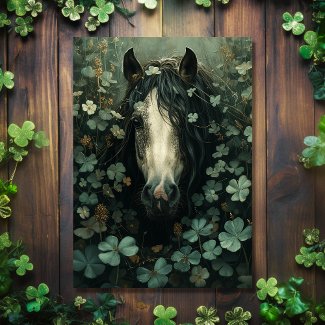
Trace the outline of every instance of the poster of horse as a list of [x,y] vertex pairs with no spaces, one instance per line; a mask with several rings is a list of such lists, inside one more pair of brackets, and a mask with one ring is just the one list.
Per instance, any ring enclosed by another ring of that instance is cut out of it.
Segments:
[[74,150],[74,232],[73,263],[75,287],[187,288],[194,287],[250,288],[252,280],[252,136],[252,43],[250,38],[101,38],[74,38],[73,95]]

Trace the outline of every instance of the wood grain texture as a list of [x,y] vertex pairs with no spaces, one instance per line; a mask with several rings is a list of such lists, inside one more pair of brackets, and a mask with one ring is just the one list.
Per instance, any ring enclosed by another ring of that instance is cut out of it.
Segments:
[[[231,37],[238,36],[252,38],[253,48],[252,56],[253,60],[253,171],[252,188],[253,194],[253,264],[253,285],[260,277],[266,277],[267,273],[266,246],[267,234],[266,225],[266,111],[265,98],[266,98],[265,87],[266,80],[265,71],[265,1],[258,1],[245,0],[231,2],[229,7],[218,4],[215,9],[215,36],[222,36]],[[222,293],[217,291],[217,304],[221,314],[228,310],[231,306],[238,305],[245,307],[253,313],[253,324],[258,324],[258,304],[255,294],[255,289],[239,291],[231,295]]]
[[51,288],[52,294],[57,294],[59,290],[59,258],[58,169],[58,151],[57,76],[57,13],[51,5],[44,13],[42,18],[35,23],[35,36],[30,36],[28,40],[23,40],[13,32],[9,34],[8,62],[8,69],[15,73],[15,87],[8,99],[8,123],[15,123],[21,125],[24,120],[30,120],[34,122],[38,130],[45,130],[50,139],[51,147],[41,150],[31,149],[29,157],[23,162],[16,175],[15,181],[23,190],[17,194],[13,202],[13,214],[10,221],[10,231],[13,239],[23,239],[36,271],[27,278],[28,283],[35,284],[46,282]]
[[[311,173],[298,164],[297,153],[301,152],[303,139],[307,135],[314,133],[314,106],[311,85],[307,80],[308,65],[301,60],[297,51],[298,46],[291,33],[287,33],[281,28],[282,20],[282,13],[286,11],[294,12],[299,11],[308,12],[308,4],[301,2],[276,2],[269,0],[267,6],[266,26],[277,26],[277,28],[268,28],[266,35],[266,46],[267,58],[266,69],[267,81],[266,85],[267,129],[267,146],[268,150],[267,159],[267,243],[268,275],[277,277],[281,281],[285,281],[292,275],[305,277],[305,293],[311,295],[315,293],[315,276],[314,272],[298,266],[295,261],[294,257],[302,243],[302,232],[304,228],[312,227],[315,222],[313,180]],[[308,18],[304,21],[308,23]]]

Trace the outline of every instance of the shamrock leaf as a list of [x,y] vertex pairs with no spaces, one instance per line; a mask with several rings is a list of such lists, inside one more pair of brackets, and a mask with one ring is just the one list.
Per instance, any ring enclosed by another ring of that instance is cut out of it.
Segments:
[[252,141],[252,128],[251,126],[247,126],[244,131],[244,135],[247,137],[247,141],[251,143]]
[[22,158],[28,155],[28,151],[23,149],[24,148],[10,147],[9,148],[9,152],[12,156],[12,157],[15,161],[20,162],[24,159]]
[[94,78],[96,76],[96,72],[95,71],[92,67],[93,66],[88,66],[83,68],[82,67],[81,74],[84,76],[88,78]]
[[3,249],[7,248],[11,247],[12,243],[9,238],[9,236],[8,232],[6,232],[0,235],[0,250],[5,250]]
[[1,68],[0,69],[0,92],[2,89],[4,85],[7,89],[12,89],[14,86],[14,80],[13,82],[14,74],[12,72],[8,71],[3,72]]
[[217,314],[217,309],[213,308],[212,307],[208,308],[204,306],[201,306],[197,308],[197,311],[198,317],[195,318],[195,324],[198,325],[215,325],[215,324],[220,322],[220,319],[218,315]]
[[190,282],[193,283],[194,283],[195,287],[204,287],[206,284],[206,279],[208,279],[210,275],[210,274],[207,269],[208,268],[203,268],[200,266],[194,266],[191,271]]
[[316,259],[316,265],[322,268],[322,270],[324,270],[325,272],[325,253],[323,252],[319,252],[318,254],[317,252]]
[[113,76],[112,72],[104,71],[102,75],[101,76],[102,86],[107,87],[108,87],[112,84],[116,84],[117,82],[117,80],[112,80]]
[[303,231],[303,235],[305,239],[305,243],[309,245],[313,245],[319,242],[319,229],[315,228],[311,229],[304,229]]
[[15,11],[15,14],[18,16],[24,16],[26,13],[26,8],[25,8],[27,1],[25,0],[7,0],[7,7],[8,11]]
[[110,180],[116,180],[117,182],[121,182],[125,176],[126,169],[122,163],[118,162],[117,164],[112,164],[108,167],[107,171],[107,175]]
[[200,6],[206,7],[206,8],[211,6],[211,0],[195,0],[195,1],[197,5],[202,5]]
[[216,152],[213,154],[212,155],[213,158],[219,158],[223,156],[225,156],[229,154],[229,148],[228,146],[227,148],[225,144],[221,144],[221,145],[216,146]]
[[87,205],[94,205],[98,203],[98,198],[96,193],[92,193],[89,195],[88,193],[84,192],[82,192],[79,197],[79,201],[84,204]]
[[113,125],[110,129],[110,130],[114,136],[118,139],[123,139],[125,135],[125,134],[124,130],[117,125]]
[[300,254],[296,256],[295,255],[295,259],[298,264],[302,264],[307,268],[311,267],[316,261],[317,252],[310,252],[308,248],[306,247],[301,247],[300,250]]
[[183,233],[183,238],[187,240],[192,243],[197,241],[199,238],[199,236],[207,236],[211,234],[212,233],[213,225],[209,223],[210,224],[207,224],[207,220],[203,218],[199,218],[201,219],[193,219],[192,222],[191,227],[192,229],[187,231]]
[[96,116],[93,118],[88,120],[87,123],[88,127],[92,130],[98,129],[99,131],[103,131],[107,128],[108,124],[106,121],[101,119],[100,117]]
[[104,223],[97,221],[95,217],[92,217],[87,220],[81,222],[81,225],[85,227],[83,228],[77,228],[74,230],[74,234],[79,237],[83,239],[88,239],[92,237],[95,233],[102,233],[106,231],[107,229],[106,225]]
[[172,256],[171,255],[171,260],[176,263],[174,264],[174,268],[182,272],[186,272],[190,269],[190,265],[197,265],[200,263],[201,255],[197,250],[191,252],[192,249],[191,246],[183,246],[185,247],[181,247],[178,251],[174,252]]
[[244,230],[244,221],[240,218],[238,217],[233,220],[230,220],[225,223],[224,228],[227,232],[221,232],[218,237],[220,241],[221,247],[226,249],[232,252],[238,251],[240,249],[242,241],[246,241],[247,239],[251,238],[252,234],[252,228],[249,224]]
[[235,307],[231,310],[233,311],[227,311],[225,314],[225,320],[226,320],[228,325],[248,325],[248,323],[246,321],[251,319],[251,313],[248,311],[244,311],[242,307]]
[[220,246],[216,246],[216,241],[214,240],[210,240],[206,242],[202,245],[202,246],[205,251],[202,256],[206,259],[208,260],[212,260],[216,259],[216,257],[222,253],[222,249]]
[[63,15],[63,16],[68,17],[72,21],[80,20],[80,13],[83,13],[84,11],[84,6],[79,4],[75,6],[74,1],[75,0],[67,0],[65,3],[65,7],[63,7],[61,11]]
[[29,144],[29,140],[32,140],[34,134],[34,130],[35,126],[33,122],[29,121],[25,121],[22,126],[21,128],[15,124],[10,124],[8,128],[8,133],[10,137],[14,139],[14,143],[20,147],[25,147]]
[[172,319],[176,317],[177,315],[177,310],[173,307],[168,307],[166,308],[162,305],[158,305],[154,308],[153,313],[157,318],[154,322],[154,325],[176,325],[176,324]]
[[41,283],[38,287],[39,288],[36,288],[32,286],[28,286],[25,291],[27,299],[32,301],[28,302],[26,306],[28,312],[34,312],[32,311],[38,312],[44,304],[48,302],[50,300],[45,296],[49,293],[49,289],[48,287],[45,283]]
[[317,33],[313,31],[307,31],[304,35],[304,40],[307,44],[308,45],[303,45],[299,48],[299,52],[303,59],[310,59],[313,55],[317,45]]
[[97,18],[100,23],[104,23],[108,22],[109,18],[109,15],[113,13],[115,9],[114,5],[112,2],[104,0],[96,0],[96,6],[92,6],[90,9],[90,14],[93,16],[97,16]]
[[138,0],[138,3],[143,4],[144,4],[144,6],[148,9],[155,9],[157,6],[157,0]]
[[17,26],[15,28],[16,33],[23,37],[26,37],[29,33],[33,31],[34,29],[32,25],[33,20],[32,17],[25,17],[27,18],[18,17],[15,21]]
[[318,320],[311,311],[306,311],[304,315],[301,318],[300,316],[300,321],[305,325],[311,325],[318,322],[316,321]]
[[108,236],[105,241],[98,244],[98,249],[106,253],[100,253],[98,256],[103,263],[108,264],[112,266],[116,266],[120,264],[120,254],[127,256],[135,256],[139,249],[134,238],[129,236],[123,237],[119,244],[117,237],[113,236]]
[[33,264],[29,262],[29,257],[26,255],[21,255],[19,260],[15,260],[14,264],[17,268],[16,272],[17,274],[17,275],[21,276],[25,275],[27,270],[29,271],[33,270]]
[[97,165],[98,160],[96,159],[96,155],[94,154],[89,155],[88,157],[83,154],[85,153],[79,152],[75,158],[75,161],[82,166],[79,169],[80,172],[91,172],[94,170],[96,163]]
[[98,26],[100,26],[100,23],[96,18],[89,16],[87,21],[85,22],[85,26],[89,32],[91,32],[96,31]]
[[188,121],[189,123],[193,123],[197,121],[198,117],[198,114],[196,113],[191,113],[189,114],[188,115]]
[[195,206],[202,206],[202,205],[204,201],[204,196],[201,194],[195,193],[193,194],[191,199]]
[[81,306],[81,305],[85,304],[87,300],[83,298],[81,297],[83,296],[77,296],[76,298],[75,296],[74,302],[74,306],[78,307],[79,309]]
[[232,267],[233,266],[231,266],[221,258],[216,258],[216,259],[212,261],[212,266],[213,270],[218,271],[219,274],[224,277],[228,277],[232,276],[234,271]]
[[137,280],[142,283],[148,283],[148,287],[151,288],[155,288],[164,287],[168,281],[168,277],[166,275],[170,273],[172,269],[172,265],[168,264],[166,260],[163,258],[159,258],[156,262],[153,270],[145,269],[147,268],[141,267],[137,268]]
[[256,285],[259,290],[257,291],[257,295],[258,299],[263,300],[265,300],[268,295],[271,297],[273,297],[277,294],[278,290],[277,286],[277,282],[276,278],[272,277],[270,277],[266,282],[266,280],[262,278],[257,281]]
[[217,182],[214,180],[208,180],[204,186],[201,188],[204,190],[205,198],[209,203],[213,203],[213,202],[218,200],[219,196],[218,196],[217,192],[222,190],[222,184],[221,182]]
[[0,195],[0,218],[7,218],[11,216],[11,208],[7,206],[10,201],[9,197],[6,195]]
[[91,245],[86,247],[84,253],[79,250],[74,250],[73,255],[73,267],[74,271],[81,272],[79,271],[84,271],[83,273],[86,278],[93,279],[100,275],[104,272],[105,268],[105,266],[103,265],[98,257],[99,252],[97,247],[95,245]]
[[221,96],[220,95],[216,96],[212,96],[211,94],[210,98],[210,102],[213,107],[215,107],[220,104],[220,103]]
[[26,5],[25,7],[26,11],[27,11],[31,12],[31,16],[33,17],[37,17],[40,12],[41,14],[42,10],[42,4],[41,2],[37,2],[34,0],[28,0]]
[[303,19],[304,18],[302,13],[300,12],[296,12],[292,18],[292,15],[290,13],[286,12],[283,15],[283,20],[286,22],[282,24],[283,29],[287,31],[293,30],[292,31],[292,33],[295,35],[301,35],[305,30],[305,25],[302,23]]
[[10,18],[9,20],[6,13],[0,13],[0,28],[2,28],[7,25],[8,27],[11,23]]
[[34,132],[33,138],[35,147],[38,148],[42,148],[48,146],[49,146],[49,139],[47,137],[45,132],[43,131],[39,131],[35,133]]
[[249,188],[251,185],[251,181],[247,179],[246,175],[241,175],[237,182],[235,179],[229,180],[229,184],[226,188],[227,193],[232,194],[233,194],[231,198],[232,201],[237,201],[244,202],[249,194]]
[[252,69],[252,65],[251,61],[246,61],[248,62],[243,62],[243,63],[235,67],[238,73],[238,74],[242,75],[246,75],[249,70]]

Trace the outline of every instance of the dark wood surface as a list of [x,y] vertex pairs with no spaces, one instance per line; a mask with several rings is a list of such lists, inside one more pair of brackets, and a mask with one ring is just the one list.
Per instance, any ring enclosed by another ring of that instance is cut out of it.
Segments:
[[[295,263],[294,257],[302,241],[302,228],[317,226],[325,233],[324,208],[325,186],[325,168],[306,172],[297,162],[297,154],[303,149],[303,137],[315,133],[318,118],[325,113],[324,105],[313,102],[311,85],[307,79],[308,65],[299,58],[297,51],[299,41],[282,30],[282,12],[287,11],[294,12],[298,10],[308,13],[307,1],[283,1],[233,0],[227,7],[217,4],[209,9],[198,8],[192,0],[163,0],[156,11],[140,10],[131,20],[135,27],[131,26],[124,18],[116,14],[107,25],[97,32],[95,36],[250,36],[253,42],[254,84],[254,143],[253,147],[254,169],[253,177],[254,267],[254,278],[275,276],[284,281],[291,275],[303,275],[307,283],[305,290],[311,295],[320,297],[325,287],[324,275],[320,271],[306,270]],[[18,171],[16,181],[23,190],[15,199],[14,213],[9,226],[14,238],[23,238],[36,269],[27,281],[32,283],[47,282],[53,294],[61,293],[68,301],[78,294],[84,295],[93,294],[96,290],[73,290],[72,277],[72,37],[89,35],[80,23],[71,23],[57,13],[55,7],[50,5],[36,24],[34,33],[26,42],[11,32],[9,37],[0,32],[0,59],[4,67],[15,73],[15,90],[8,92],[2,92],[0,98],[0,137],[4,139],[6,123],[20,123],[27,118],[33,120],[39,128],[46,130],[50,134],[51,146],[41,152],[35,150]],[[255,314],[253,324],[259,324],[257,317],[258,303],[254,295],[254,290],[240,290],[227,293],[212,289],[157,289],[120,289],[113,292],[122,296],[126,302],[118,311],[118,315],[127,319],[133,324],[153,324],[152,309],[158,303],[175,306],[179,310],[178,323],[194,320],[196,307],[200,305],[217,306],[220,313],[240,304]],[[139,6],[135,0],[129,6],[138,10]],[[1,222],[1,231],[8,226]],[[308,27],[311,18],[306,18]]]

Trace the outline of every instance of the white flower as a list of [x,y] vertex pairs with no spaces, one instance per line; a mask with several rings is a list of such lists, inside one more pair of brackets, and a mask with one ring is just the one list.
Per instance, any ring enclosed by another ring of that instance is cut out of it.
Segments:
[[144,72],[148,75],[152,75],[161,74],[161,72],[159,68],[160,67],[150,66],[147,68],[149,69]]
[[82,107],[83,111],[87,112],[88,115],[93,115],[95,113],[97,106],[97,105],[92,102],[94,101],[88,100],[87,99],[86,104],[82,104]]
[[83,91],[75,91],[77,92],[73,92],[73,96],[76,97],[81,96],[83,93]]
[[84,219],[88,218],[90,214],[89,212],[89,208],[86,206],[82,206],[84,207],[79,207],[77,210],[77,212],[82,219]]

